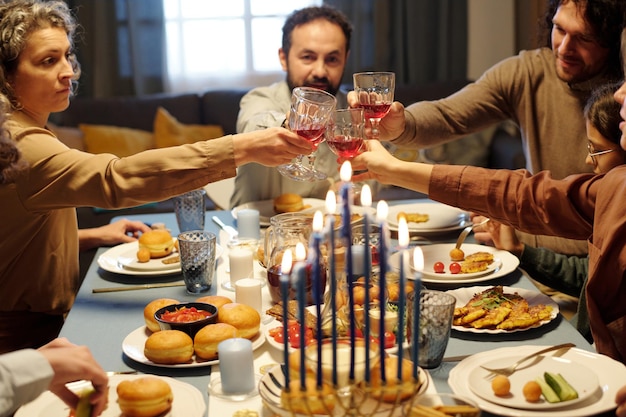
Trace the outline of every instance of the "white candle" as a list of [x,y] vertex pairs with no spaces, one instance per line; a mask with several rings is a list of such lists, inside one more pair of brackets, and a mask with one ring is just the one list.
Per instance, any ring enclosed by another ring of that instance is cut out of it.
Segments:
[[237,248],[233,248],[229,253],[230,281],[231,287],[234,291],[237,281],[243,278],[253,278],[253,253],[249,250]]
[[219,366],[222,384],[222,391],[227,395],[246,394],[252,392],[255,388],[255,381],[253,363],[253,357],[252,344],[250,340],[241,338],[231,338],[218,343]]
[[236,302],[239,303],[251,306],[261,314],[262,304],[261,281],[253,278],[244,278],[238,280],[235,285]]
[[260,237],[260,215],[258,210],[252,209],[242,209],[237,212],[237,226],[240,238],[250,238],[258,240]]

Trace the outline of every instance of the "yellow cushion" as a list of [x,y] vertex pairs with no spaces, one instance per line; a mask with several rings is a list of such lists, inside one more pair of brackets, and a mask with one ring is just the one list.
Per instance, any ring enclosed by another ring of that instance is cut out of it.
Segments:
[[154,148],[154,135],[150,132],[130,128],[113,126],[80,124],[78,128],[83,132],[85,145],[86,150],[91,153],[111,153],[121,157],[132,155],[145,150]]
[[154,125],[155,144],[157,148],[182,145],[196,142],[201,140],[205,140],[217,138],[224,136],[224,132],[221,126],[215,125],[206,125],[182,124],[164,108],[159,107],[155,118]]

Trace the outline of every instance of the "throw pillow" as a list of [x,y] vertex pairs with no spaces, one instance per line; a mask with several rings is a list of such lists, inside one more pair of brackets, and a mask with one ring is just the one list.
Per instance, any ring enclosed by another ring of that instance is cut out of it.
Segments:
[[154,124],[155,146],[159,148],[182,145],[196,142],[201,140],[205,140],[217,138],[224,136],[224,132],[221,126],[215,125],[208,125],[186,124],[181,123],[164,108],[159,107],[156,114]]
[[113,126],[99,125],[80,124],[78,128],[83,132],[86,150],[91,153],[111,153],[120,157],[129,156],[139,152],[154,148],[154,135],[150,132],[130,128]]

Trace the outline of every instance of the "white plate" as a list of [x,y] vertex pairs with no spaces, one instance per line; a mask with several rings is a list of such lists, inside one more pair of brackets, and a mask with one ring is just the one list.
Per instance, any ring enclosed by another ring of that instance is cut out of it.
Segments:
[[435,202],[429,203],[420,203],[406,204],[390,206],[387,219],[389,226],[391,230],[397,230],[398,225],[397,214],[400,212],[428,214],[429,220],[422,223],[407,223],[410,232],[453,230],[452,228],[465,227],[468,223],[469,216],[467,212],[447,205]]
[[[109,249],[99,256],[97,261],[100,268],[106,271],[126,275],[168,275],[181,273],[180,263],[170,264],[164,264],[160,261],[167,258],[153,259],[144,264],[140,263],[136,261],[136,254],[138,250],[138,244],[136,241],[118,245]],[[224,249],[218,244],[216,244],[216,260],[222,256]],[[176,253],[169,256],[177,256],[180,254]]]
[[[269,226],[270,218],[279,213],[275,213],[273,200],[262,200],[264,201],[248,202],[231,209],[231,213],[236,220],[237,218],[237,212],[243,209],[255,209],[259,211],[260,226]],[[325,204],[325,200],[310,198],[303,198],[303,203],[306,209],[313,209],[320,208],[324,211]]]
[[[615,396],[626,380],[626,366],[621,363],[606,356],[593,353],[576,348],[572,348],[563,354],[561,358],[569,360],[576,365],[581,365],[589,369],[593,369],[597,376],[598,383],[601,388],[582,402],[549,411],[550,417],[583,417],[597,414],[615,409]],[[450,371],[448,381],[449,386],[455,394],[467,396],[475,401],[482,410],[498,415],[510,417],[546,417],[546,410],[532,410],[507,407],[487,401],[475,394],[469,386],[470,374],[479,366],[497,359],[519,356],[525,356],[546,346],[519,345],[521,346],[496,349],[483,352],[473,355],[463,360]],[[560,353],[556,351],[546,354],[552,356]]]
[[[192,368],[210,366],[219,363],[219,359],[205,361],[201,360],[197,361],[194,355],[191,363],[177,364],[161,364],[155,363],[146,358],[144,354],[144,347],[146,341],[152,332],[145,326],[141,326],[127,335],[122,344],[122,350],[128,357],[143,364],[159,367],[170,368]],[[262,346],[265,341],[265,334],[262,327],[258,334],[251,340],[252,344],[252,349],[255,350]]]
[[[539,356],[535,360],[531,360],[519,367],[515,373],[509,376],[511,386],[510,395],[503,397],[496,396],[491,387],[492,374],[479,366],[469,373],[469,385],[474,394],[488,401],[505,407],[534,410],[547,410],[556,409],[566,406],[571,406],[583,402],[592,396],[596,391],[600,389],[597,376],[592,370],[581,364],[575,364],[570,360],[552,356]],[[565,379],[578,393],[578,399],[562,402],[550,403],[542,396],[539,401],[534,403],[526,401],[523,394],[523,387],[527,382],[539,378],[544,379],[544,372],[548,372],[561,374]],[[496,368],[506,366],[522,358],[522,354],[489,361],[483,365]]]
[[[187,383],[169,377],[157,376],[169,384],[172,390],[174,399],[171,410],[158,417],[204,417],[206,413],[206,406],[203,395],[198,389]],[[68,417],[70,408],[51,392],[46,391],[35,400],[17,410],[15,417]],[[109,378],[108,408],[102,412],[101,417],[123,417],[117,402],[116,386],[122,381],[146,376],[144,375],[114,375]],[[68,384],[68,388],[77,392],[92,385],[84,380],[76,383]]]
[[[549,320],[544,320],[532,326],[525,328],[509,330],[495,329],[480,329],[455,325],[451,328],[462,332],[495,334],[504,333],[510,333],[529,330],[535,328],[540,327],[550,322],[559,315],[559,306],[548,296],[537,291],[526,290],[522,288],[508,287],[504,286],[503,289],[505,293],[516,293],[527,300],[530,306],[541,304],[552,306],[552,312]],[[492,286],[476,286],[472,287],[464,287],[452,290],[448,290],[447,293],[452,295],[457,299],[456,307],[463,307],[477,293],[483,292]]]
[[[433,265],[438,261],[443,262],[447,270],[450,263],[449,251],[456,246],[453,242],[449,244],[440,244],[424,245],[420,246],[424,257],[424,268],[422,276],[422,281],[426,283],[442,283],[451,284],[480,282],[493,279],[504,276],[515,270],[519,265],[519,259],[508,251],[499,250],[494,247],[467,243],[463,244],[461,248],[467,255],[481,251],[492,253],[499,262],[493,269],[472,274],[454,274],[446,273],[438,274],[433,271]],[[389,267],[396,271],[399,271],[400,257],[400,252],[396,252],[389,257]],[[414,279],[413,274],[409,274],[409,278]],[[408,259],[412,262],[412,255]]]
[[[285,383],[284,375],[279,364],[272,368],[265,374],[261,378],[259,385],[259,393],[263,401],[263,404],[270,408],[271,411],[281,417],[307,417],[303,414],[295,413],[281,408],[281,388]],[[390,415],[391,407],[395,407],[395,404],[380,402],[372,398],[370,398],[359,404],[358,408],[365,415],[373,417],[375,416],[386,417]],[[433,384],[430,374],[425,370],[420,368],[418,379],[421,383],[417,394],[420,395],[428,391]],[[314,414],[315,417],[323,417],[320,415]]]

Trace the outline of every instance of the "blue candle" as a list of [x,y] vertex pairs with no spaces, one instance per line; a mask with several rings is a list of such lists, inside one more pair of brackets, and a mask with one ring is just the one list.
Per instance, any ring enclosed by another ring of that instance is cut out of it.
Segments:
[[355,377],[355,341],[356,335],[355,330],[356,326],[354,305],[353,271],[351,228],[351,220],[350,207],[351,197],[350,193],[352,186],[350,182],[352,171],[351,165],[349,161],[345,161],[340,168],[340,177],[342,181],[340,192],[342,203],[342,236],[346,249],[346,276],[348,287],[349,311],[349,336],[351,349],[350,352],[350,362],[349,375],[350,381],[354,381]]
[[284,253],[281,265],[280,287],[282,304],[283,306],[283,334],[284,362],[285,386],[288,393],[289,390],[290,377],[289,362],[289,351],[288,328],[288,309],[290,274],[292,265],[292,251],[289,249]]
[[405,217],[400,217],[398,224],[398,236],[400,255],[400,268],[399,291],[399,307],[398,312],[399,316],[398,325],[398,361],[397,376],[398,380],[402,380],[402,374],[403,344],[405,324],[406,298],[405,290],[406,284],[406,276],[405,271],[407,260],[407,249],[409,241],[409,236],[408,227]]
[[304,323],[306,300],[306,263],[302,261],[306,258],[306,249],[302,243],[298,243],[296,247],[296,262],[294,266],[293,273],[295,276],[294,282],[297,287],[298,314],[301,325],[300,326],[300,341],[301,341],[299,349],[300,357],[300,387],[302,391],[306,389],[305,375],[306,373],[305,360],[305,346],[303,342],[305,339],[305,327]]
[[[337,292],[336,271],[335,246],[334,227],[335,229],[335,219],[334,214],[336,210],[336,197],[332,190],[329,190],[326,199],[326,206],[328,225],[329,253],[330,287],[331,317],[332,319],[331,323],[336,323],[337,315],[336,292]],[[332,380],[333,386],[337,386],[337,329],[335,325],[331,325],[331,332],[332,354]],[[317,334],[317,343],[321,343],[321,334]]]
[[[386,285],[387,255],[386,225],[386,221],[388,213],[388,205],[383,199],[377,203],[377,219],[379,226],[379,274],[379,282],[380,294],[386,294]],[[386,380],[385,363],[384,359],[385,355],[384,338],[384,334],[385,329],[384,325],[386,304],[385,303],[384,296],[380,296],[380,318],[379,335],[383,335],[383,337],[379,337],[380,364],[381,374],[381,379],[384,384]]]
[[413,376],[416,381],[418,378],[419,347],[420,317],[420,308],[421,286],[422,273],[424,264],[424,259],[422,250],[417,246],[414,251],[414,259],[413,263],[415,271],[414,278],[414,289],[413,312],[413,320],[411,345],[413,346],[412,354],[413,368]]
[[[322,330],[322,326],[321,307],[323,290],[322,286],[321,267],[321,250],[320,246],[322,238],[323,219],[323,215],[321,211],[316,211],[314,215],[313,223],[312,227],[313,231],[311,238],[310,262],[312,267],[313,275],[313,295],[316,312],[318,319],[316,325],[316,333],[321,336]],[[318,336],[317,351],[317,386],[319,389],[322,385],[322,345]],[[304,323],[303,316],[301,323]],[[301,341],[306,340],[302,338]]]
[[[371,256],[370,240],[369,231],[370,227],[369,222],[369,215],[368,210],[371,206],[371,191],[369,185],[365,184],[362,188],[361,195],[361,204],[364,208],[364,249],[365,253],[364,258],[364,283],[365,287],[364,310],[364,316],[367,323],[369,319],[370,302],[369,293],[372,261]],[[366,354],[365,359],[365,381],[370,382],[370,357],[369,353],[370,349],[370,328],[367,324],[364,328],[365,350]],[[383,335],[378,336],[383,338]]]

